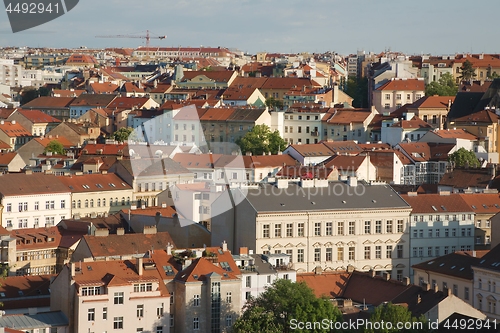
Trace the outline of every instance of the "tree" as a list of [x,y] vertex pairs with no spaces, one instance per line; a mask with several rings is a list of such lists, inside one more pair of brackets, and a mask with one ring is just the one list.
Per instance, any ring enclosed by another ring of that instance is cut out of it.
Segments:
[[51,89],[48,88],[43,86],[38,89],[38,95],[41,96],[50,96],[51,93]]
[[444,96],[455,96],[458,91],[458,87],[454,80],[452,75],[449,73],[444,73],[438,81],[439,82],[432,82],[426,86],[425,91],[426,96],[431,96],[435,95]]
[[25,90],[24,88],[21,94],[21,98],[20,102],[22,106],[23,105],[39,97],[39,92],[36,88],[32,87],[27,87]]
[[65,153],[64,147],[63,144],[56,140],[51,140],[47,145],[44,150],[44,153],[50,152],[54,154],[60,155],[64,155]]
[[265,103],[268,108],[283,108],[283,102],[280,100],[278,100],[273,97],[270,97],[266,99]]
[[450,154],[448,158],[451,163],[453,163],[454,167],[479,167],[480,163],[473,151],[467,150],[465,148],[461,148],[454,152],[455,153]]
[[475,76],[476,78],[476,74],[472,64],[469,60],[466,60],[462,65],[460,68],[460,73],[462,74],[458,77],[462,80],[460,81],[471,81]]
[[[383,333],[400,332],[430,332],[429,326],[424,316],[418,318],[414,317],[410,311],[405,307],[391,304],[390,302],[379,306],[375,309],[370,318],[369,322],[373,324],[376,323],[385,323],[384,327],[380,327],[380,329],[374,329],[377,327],[370,327],[369,325],[365,325],[364,332],[368,333],[377,332]],[[397,327],[398,323],[401,323],[406,326],[401,329]]]
[[286,141],[282,138],[276,129],[273,133],[267,125],[256,125],[248,132],[242,137],[237,140],[236,143],[240,148],[243,154],[250,152],[255,155],[261,155],[264,153],[271,152],[272,154],[276,154],[280,151],[283,151],[287,146]]
[[133,128],[129,127],[123,127],[115,131],[112,135],[113,139],[119,142],[124,142],[130,139],[135,141],[134,139],[136,136]]
[[350,76],[347,81],[344,92],[353,98],[352,106],[359,108],[368,108],[368,80],[366,77],[360,78]]
[[[342,320],[342,315],[338,308],[334,307],[328,298],[317,298],[311,289],[304,283],[297,283],[282,279],[278,279],[263,293],[254,299],[250,299],[245,307],[243,314],[235,323],[233,327],[233,333],[245,333],[250,332],[273,333],[292,332],[296,331],[297,323],[303,323],[324,322],[324,320],[336,322]],[[305,327],[297,331],[318,332],[324,332],[325,328],[312,327],[308,329]]]

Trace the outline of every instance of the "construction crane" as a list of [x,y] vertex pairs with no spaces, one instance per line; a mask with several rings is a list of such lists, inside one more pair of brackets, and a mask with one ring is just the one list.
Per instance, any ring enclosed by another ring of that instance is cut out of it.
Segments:
[[150,31],[146,29],[146,35],[104,35],[94,36],[97,38],[139,38],[144,39],[146,40],[146,44],[147,56],[149,57],[150,38],[151,39],[158,39],[160,40],[165,39],[168,37],[166,35],[162,36],[150,36]]

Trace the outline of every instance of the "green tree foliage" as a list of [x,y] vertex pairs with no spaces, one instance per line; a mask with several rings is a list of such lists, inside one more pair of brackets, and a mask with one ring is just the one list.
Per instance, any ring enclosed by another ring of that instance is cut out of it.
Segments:
[[477,76],[476,75],[476,74],[472,64],[469,60],[466,60],[460,68],[460,72],[461,74],[459,77],[461,81],[470,81]]
[[54,154],[63,155],[65,154],[65,152],[63,144],[56,140],[51,140],[47,145],[44,150],[44,153],[50,152]]
[[113,139],[119,142],[124,142],[130,139],[135,141],[136,136],[133,128],[129,127],[122,127],[113,133],[112,136]]
[[33,87],[28,87],[24,89],[21,94],[20,104],[23,105],[39,97],[39,91]]
[[358,108],[368,108],[368,79],[365,77],[361,78],[353,77],[349,77],[345,86],[344,92],[353,98],[352,106]]
[[287,146],[286,141],[282,138],[277,130],[273,132],[270,129],[267,125],[256,125],[247,133],[242,137],[237,140],[236,143],[240,148],[243,154],[250,152],[255,155],[261,155],[265,153],[271,152],[273,154],[277,154],[278,151],[283,151]]
[[283,102],[280,100],[276,99],[273,97],[268,97],[265,102],[265,103],[268,108],[276,108],[280,109],[283,108]]
[[[431,331],[425,317],[421,316],[420,318],[413,317],[410,311],[406,307],[395,305],[391,303],[387,303],[379,306],[376,308],[370,317],[369,322],[373,324],[376,323],[380,323],[384,322],[386,326],[375,329],[366,324],[363,331],[366,333],[372,333],[376,332],[378,333],[407,332],[423,333]],[[407,328],[399,329],[397,328],[398,323],[402,323]]]
[[444,73],[438,81],[439,82],[432,82],[426,86],[425,91],[426,96],[431,96],[435,95],[444,96],[455,96],[458,91],[458,87],[452,75],[448,73]]
[[473,151],[467,150],[465,148],[461,148],[449,155],[448,160],[453,163],[455,167],[479,167],[480,163]]
[[254,332],[265,333],[312,332],[325,332],[325,330],[316,328],[300,330],[301,329],[294,329],[293,323],[304,322],[321,322],[325,319],[335,321],[333,322],[341,321],[342,317],[341,313],[327,298],[317,298],[309,287],[304,283],[297,283],[282,279],[278,279],[260,295],[255,299],[249,300],[244,310],[243,314],[235,323],[233,327],[233,333],[245,333]]

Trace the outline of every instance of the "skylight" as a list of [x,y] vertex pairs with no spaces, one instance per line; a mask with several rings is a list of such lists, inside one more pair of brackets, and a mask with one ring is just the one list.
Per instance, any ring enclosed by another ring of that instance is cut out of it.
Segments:
[[441,209],[444,211],[446,211],[447,210],[445,206],[441,205]]
[[433,204],[432,209],[435,211],[437,211],[437,209]]
[[163,268],[167,276],[171,276],[174,275],[174,272],[171,266],[169,265],[165,266],[163,266]]

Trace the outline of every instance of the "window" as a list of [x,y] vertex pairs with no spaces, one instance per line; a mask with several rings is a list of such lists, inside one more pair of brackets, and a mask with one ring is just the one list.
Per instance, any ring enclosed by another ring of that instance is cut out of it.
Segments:
[[333,233],[333,223],[331,222],[326,222],[326,233],[324,233],[328,236],[331,236]]
[[398,281],[402,281],[403,277],[403,270],[397,270],[396,274],[396,278]]
[[427,250],[427,255],[428,257],[432,257],[432,252],[433,248],[432,247],[428,247]]
[[393,246],[389,245],[386,248],[386,258],[392,258],[392,256]]
[[[34,204],[34,208],[35,210],[39,210],[39,203],[37,200]],[[6,205],[8,206],[11,204]]]
[[226,315],[226,327],[231,327],[232,325],[232,316],[230,315]]
[[401,99],[401,94],[399,93],[397,94],[396,95],[396,99],[399,100]]
[[114,317],[114,321],[113,325],[114,329],[123,329],[123,317]]
[[298,235],[299,237],[304,236],[304,223],[298,223]]
[[350,221],[349,224],[349,226],[348,231],[349,235],[354,235],[355,233],[355,223],[354,221]]
[[338,229],[337,232],[338,235],[343,235],[344,233],[344,222],[338,222],[337,225],[338,228],[336,229]]
[[193,329],[195,330],[199,330],[199,319],[200,318],[196,317],[194,318],[193,319]]
[[275,224],[274,228],[275,234],[274,236],[277,237],[281,237],[281,224]]
[[246,286],[247,288],[251,288],[251,276],[247,276],[246,279]]
[[269,238],[270,236],[270,225],[266,224],[267,225],[263,225],[263,238]]
[[115,292],[114,295],[114,304],[123,304],[124,300],[124,293],[122,292]]
[[200,295],[196,294],[193,297],[193,306],[196,307],[200,306]]
[[403,231],[403,220],[398,220],[397,223],[397,231],[398,233],[402,233]]
[[61,209],[65,209],[66,205],[66,204],[65,200],[61,200],[61,201],[60,205]]
[[381,246],[376,246],[375,249],[375,258],[377,259],[381,259]]
[[231,292],[227,292],[226,295],[226,302],[228,303],[232,303],[232,294]]
[[315,248],[314,251],[314,261],[316,262],[320,262],[321,260],[321,249],[319,248]]
[[392,233],[393,231],[393,221],[391,220],[387,220],[386,223],[386,232],[388,233]]
[[288,261],[293,262],[293,250],[289,249],[291,250],[286,250],[286,254],[288,255],[290,259],[290,260]]
[[332,261],[333,259],[332,254],[332,250],[334,249],[330,248],[326,248],[326,261]]
[[252,293],[247,291],[245,294],[245,298],[246,300],[250,299],[251,295],[251,294]]
[[449,237],[449,229],[445,229],[444,234],[445,237]]
[[138,304],[137,306],[136,313],[138,318],[144,317],[144,305],[142,304]]
[[418,250],[418,255],[419,257],[423,257],[423,247],[419,247]]
[[469,300],[469,287],[464,287],[464,298],[465,300]]
[[320,222],[316,222],[314,226],[314,235],[317,236],[321,236],[321,224]]
[[286,224],[286,237],[293,237],[293,224]]
[[[77,203],[77,208],[81,208],[81,200],[78,200]],[[104,198],[103,200],[105,200]]]
[[163,316],[164,310],[164,305],[162,302],[161,305],[157,307],[157,316],[159,317]]
[[92,309],[88,309],[88,321],[95,321],[95,308],[90,308]]
[[304,249],[298,249],[297,252],[297,262],[304,262]]
[[397,258],[403,258],[403,245],[397,245]]
[[389,103],[385,103],[384,108],[385,109],[390,109],[390,104]]
[[[170,327],[174,327],[174,315],[172,314],[170,314]],[[158,327],[157,329],[157,333],[161,333],[163,332],[158,332]]]
[[435,232],[435,237],[440,237],[440,229],[436,229]]
[[174,296],[174,291],[173,291],[171,292],[170,293],[171,296],[170,297],[170,304],[174,304],[175,299]]
[[419,229],[419,237],[421,238],[425,237],[423,235],[423,229]]
[[11,203],[7,203],[6,207],[6,211],[8,212],[12,212],[12,204]]
[[107,320],[107,307],[104,307],[102,311],[102,318],[103,320]]
[[370,234],[371,232],[371,221],[365,221],[364,224],[364,230],[365,234]]
[[390,94],[385,94],[385,98],[386,100],[390,100],[391,98]]
[[349,247],[348,252],[349,250],[348,255],[349,260],[355,260],[355,247]]
[[337,249],[337,260],[339,261],[343,261],[344,259],[344,249],[345,248],[341,247]]
[[379,234],[382,233],[382,221],[379,220],[375,222],[375,233]]
[[371,259],[371,250],[370,246],[365,246],[364,249],[364,259],[368,260]]

